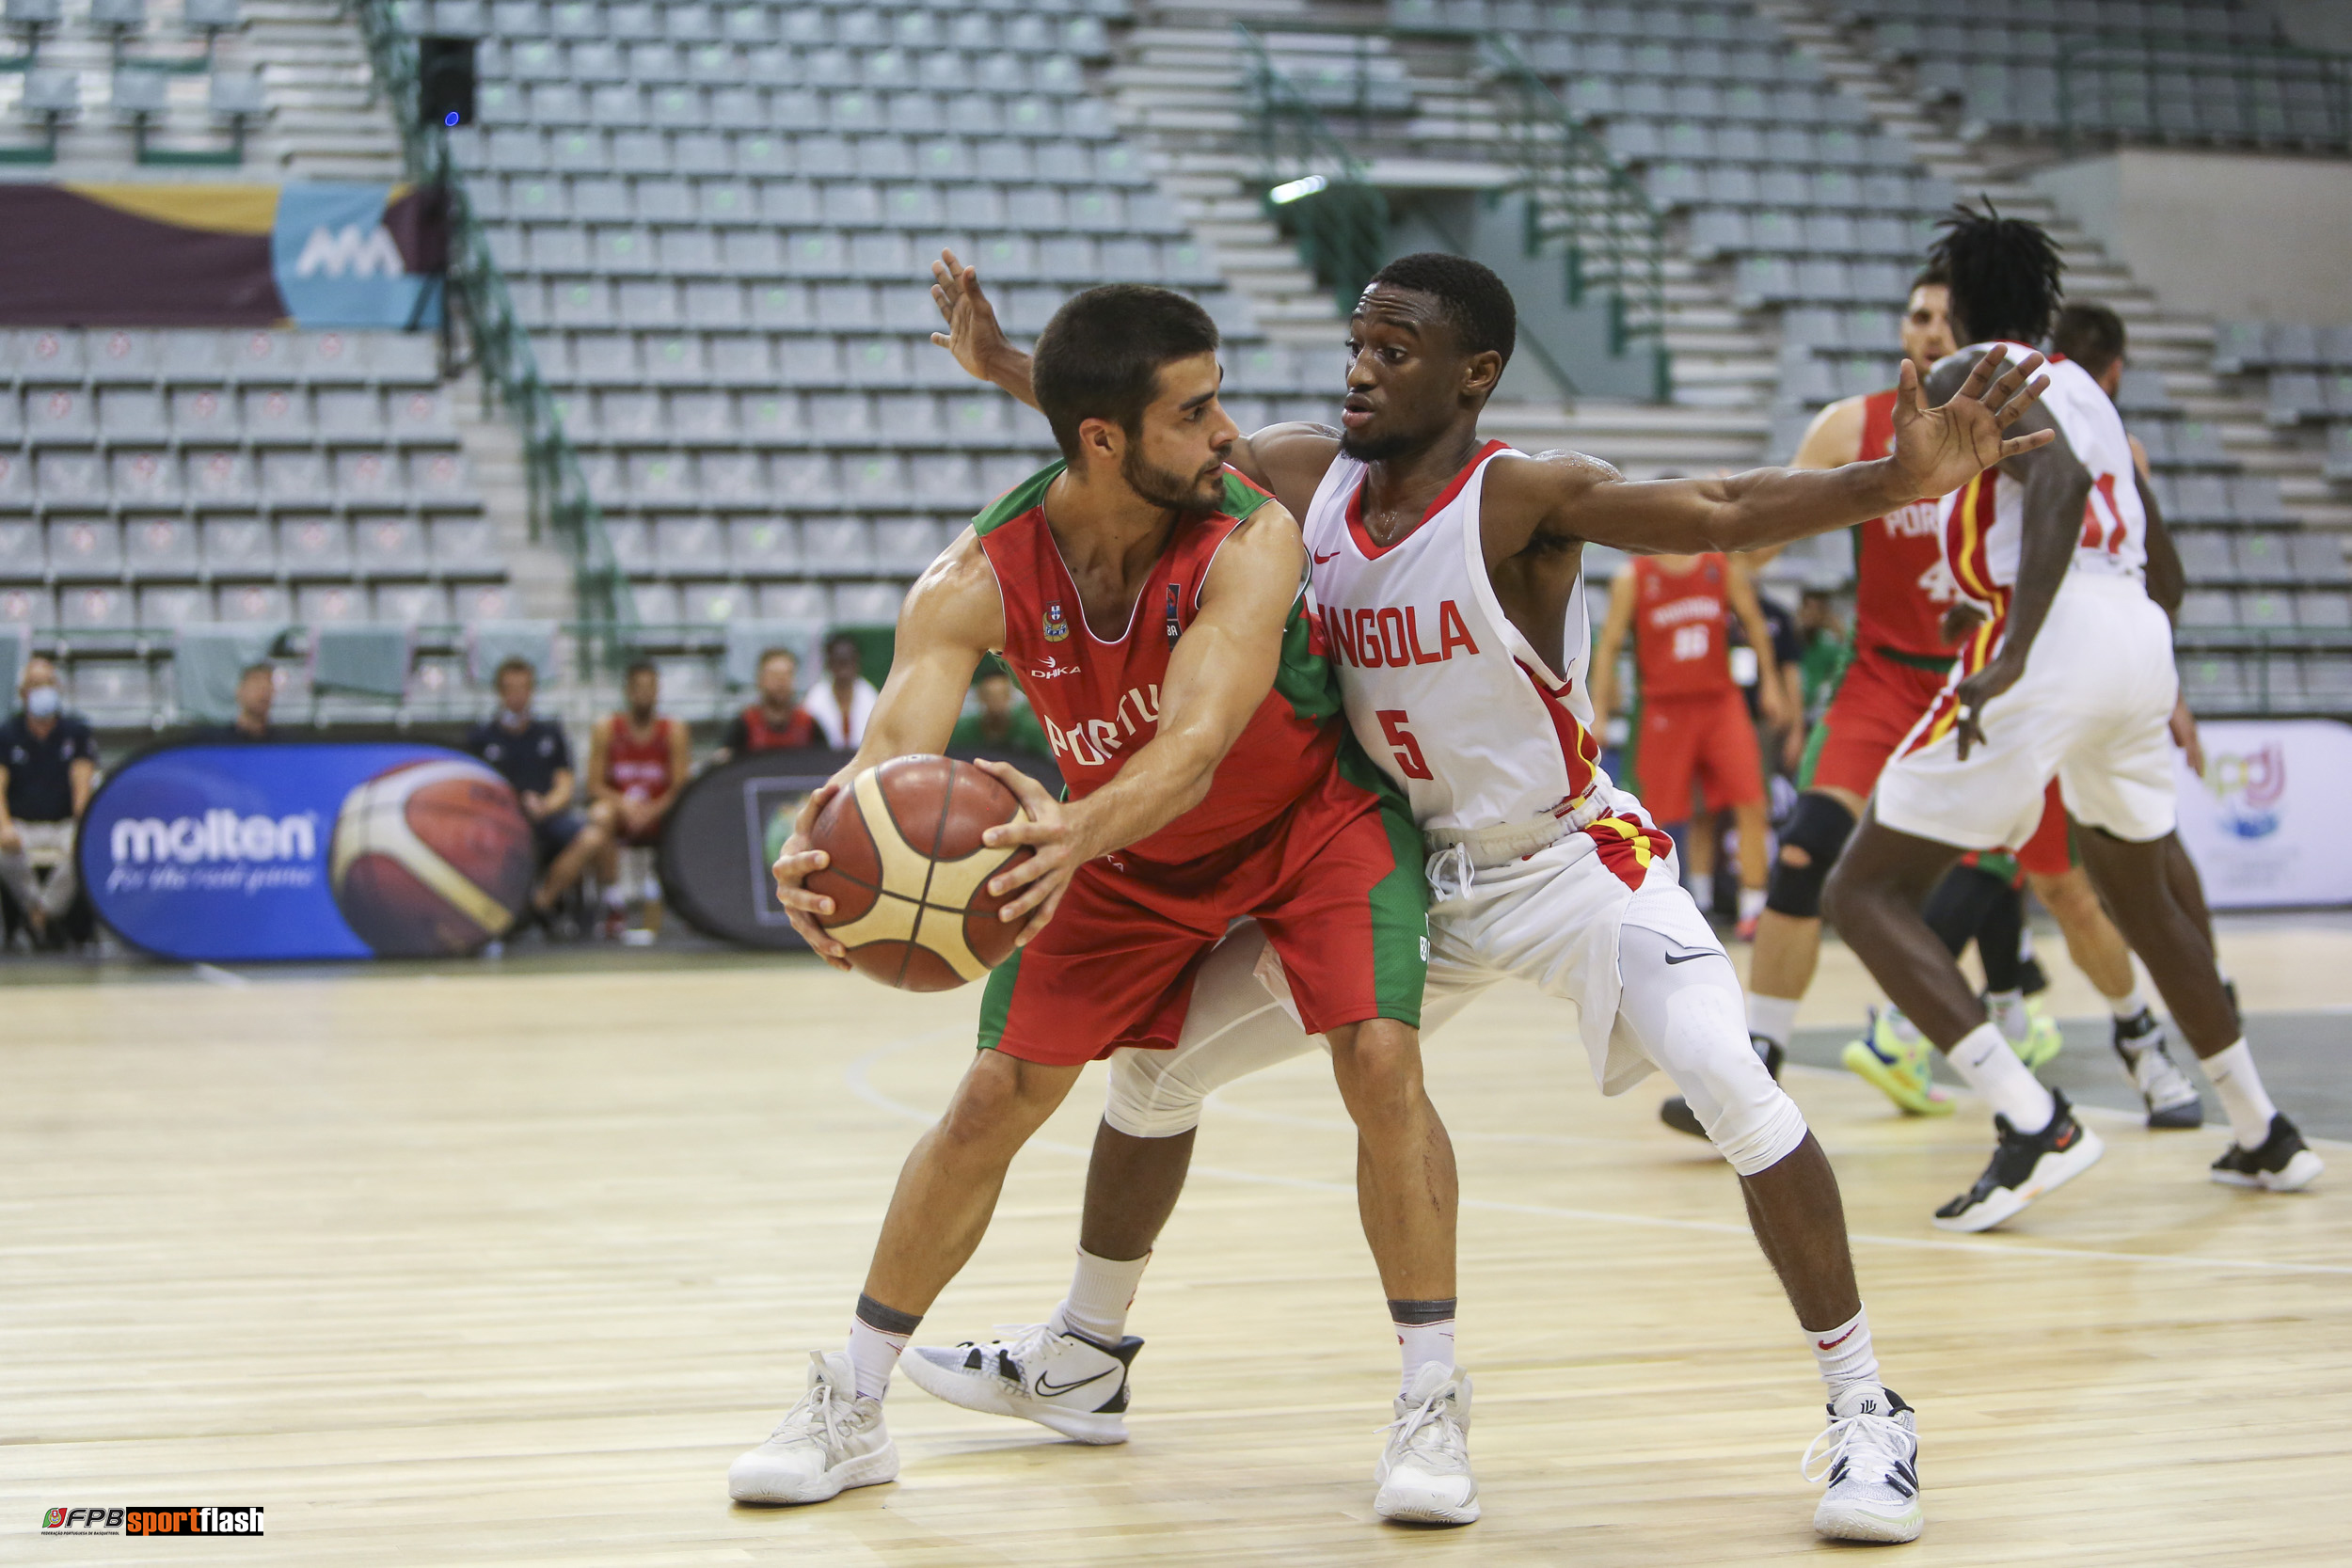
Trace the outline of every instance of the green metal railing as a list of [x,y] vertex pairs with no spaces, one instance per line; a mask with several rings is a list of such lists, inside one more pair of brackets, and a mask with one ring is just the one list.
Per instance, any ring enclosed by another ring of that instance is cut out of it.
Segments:
[[2186,34],[2143,32],[2129,34],[2070,34],[2059,37],[2056,55],[2058,127],[2062,151],[2070,157],[2086,135],[2196,139],[2259,147],[2288,145],[2338,153],[2352,152],[2352,55],[2286,44],[2226,40]]
[[1672,395],[1671,363],[1664,339],[1664,225],[1644,188],[1574,116],[1505,35],[1487,33],[1476,40],[1481,66],[1498,95],[1505,141],[1529,193],[1530,252],[1560,245],[1567,258],[1569,304],[1578,305],[1596,290],[1605,295],[1610,312],[1611,353],[1646,352],[1652,359],[1652,397],[1663,403]]
[[533,537],[548,527],[574,560],[583,673],[596,667],[611,669],[625,661],[636,641],[633,599],[552,394],[540,374],[532,346],[440,128],[422,123],[418,98],[418,52],[414,41],[400,25],[389,0],[356,0],[378,88],[389,100],[402,136],[405,163],[411,179],[442,186],[449,201],[449,304],[461,314],[482,375],[485,399],[506,410],[521,428]]
[[1341,315],[1350,314],[1365,285],[1386,260],[1389,212],[1385,197],[1370,183],[1363,166],[1330,130],[1304,90],[1276,64],[1256,33],[1238,22],[1233,29],[1248,62],[1248,89],[1252,122],[1257,131],[1262,200],[1269,216],[1295,239],[1303,261],[1319,281],[1330,289]]
[[[1664,341],[1664,225],[1641,185],[1574,117],[1505,36],[1449,30],[1438,36],[1473,48],[1481,78],[1493,88],[1503,129],[1502,149],[1528,198],[1527,253],[1564,257],[1568,305],[1581,306],[1596,294],[1607,303],[1610,353],[1647,355],[1651,396],[1661,402],[1671,397],[1671,361]],[[1237,23],[1235,30],[1248,63],[1248,90],[1268,213],[1296,238],[1304,257],[1346,312],[1387,254],[1387,200],[1304,89],[1275,61],[1258,34]],[[1327,56],[1336,71],[1353,68],[1359,74],[1355,92],[1323,95],[1339,105],[1375,103],[1369,44],[1380,30],[1283,20],[1281,31],[1356,37],[1367,47]]]

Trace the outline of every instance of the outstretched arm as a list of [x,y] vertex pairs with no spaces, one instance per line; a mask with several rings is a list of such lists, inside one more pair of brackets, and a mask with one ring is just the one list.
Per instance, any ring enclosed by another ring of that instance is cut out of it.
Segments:
[[[952,251],[945,251],[932,264],[931,296],[948,329],[931,334],[931,342],[949,351],[967,372],[1033,408],[1038,406],[1030,372],[1030,356],[1015,347],[1006,336],[977,279],[976,268],[960,261]],[[1266,427],[1235,442],[1226,461],[1297,515],[1304,513],[1337,449],[1338,432],[1312,423],[1290,422]]]
[[1486,551],[1489,563],[1516,554],[1539,535],[1564,541],[1584,540],[1647,554],[1752,550],[1860,523],[1922,498],[1948,495],[1986,467],[2046,443],[2051,436],[2040,430],[2004,439],[2003,433],[2035,404],[2047,380],[2033,377],[2043,362],[2038,354],[2011,366],[1998,346],[1978,362],[1957,391],[1939,406],[1929,407],[1913,364],[1903,364],[1894,419],[1896,446],[1890,457],[1818,471],[1769,467],[1719,478],[1629,482],[1594,459],[1550,455],[1534,460],[1496,459],[1485,493],[1501,503],[1486,513]]
[[[1832,470],[1859,460],[1866,414],[1866,398],[1857,395],[1829,404],[1819,411],[1807,428],[1787,467],[1802,470]],[[1757,569],[1770,562],[1787,546],[1785,542],[1760,547],[1748,553],[1748,562]]]

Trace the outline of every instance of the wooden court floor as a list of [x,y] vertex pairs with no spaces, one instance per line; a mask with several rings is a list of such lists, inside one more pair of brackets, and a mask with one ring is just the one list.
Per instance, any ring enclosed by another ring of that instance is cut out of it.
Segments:
[[[897,1165],[964,1063],[974,993],[912,998],[796,962],[570,973],[375,974],[0,988],[0,1562],[386,1564],[960,1564],[1766,1563],[1820,1556],[1797,1457],[1820,1426],[1819,1385],[1720,1164],[1654,1122],[1655,1084],[1601,1101],[1560,1013],[1530,991],[1492,995],[1431,1045],[1434,1091],[1458,1143],[1464,1188],[1462,1341],[1486,1518],[1459,1532],[1406,1531],[1373,1520],[1369,1474],[1394,1380],[1393,1345],[1354,1210],[1351,1133],[1319,1055],[1231,1090],[1202,1132],[1193,1185],[1143,1286],[1133,1443],[1099,1450],[937,1404],[900,1379],[890,1402],[904,1479],[798,1512],[732,1508],[723,1475],[798,1394],[808,1348],[837,1345]],[[2352,1560],[2341,1498],[2352,1470],[2352,1147],[2311,1195],[2247,1196],[2203,1180],[2222,1132],[2152,1134],[2106,1116],[2106,1162],[2002,1236],[1947,1238],[1926,1216],[1976,1174],[1990,1146],[1982,1113],[1907,1123],[1842,1075],[1793,1069],[1790,1082],[1838,1165],[1887,1379],[1920,1409],[1930,1530],[1904,1561],[2316,1564]],[[1098,1075],[1016,1164],[992,1235],[925,1326],[949,1341],[1043,1312],[1064,1284]],[[265,1541],[32,1540],[49,1506],[264,1505]],[[2251,1002],[2303,1006],[2352,1000],[2352,935],[2270,931],[2230,954]],[[1816,1017],[1854,1003],[1861,982],[1834,954]]]

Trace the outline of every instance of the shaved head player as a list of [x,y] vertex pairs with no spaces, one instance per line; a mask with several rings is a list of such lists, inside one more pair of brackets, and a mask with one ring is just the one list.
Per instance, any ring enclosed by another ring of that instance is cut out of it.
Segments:
[[[1908,1541],[1922,1528],[1910,1409],[1883,1387],[1853,1275],[1835,1176],[1800,1113],[1748,1046],[1736,972],[1677,879],[1671,842],[1600,768],[1585,686],[1590,636],[1581,562],[1586,541],[1650,554],[1748,549],[1854,524],[1950,488],[2046,436],[2006,441],[2000,432],[2031,404],[2038,356],[1990,355],[1944,407],[1930,409],[1907,372],[1890,456],[1825,472],[1761,470],[1723,479],[1628,483],[1605,464],[1571,453],[1531,458],[1478,435],[1478,420],[1515,345],[1516,315],[1508,291],[1487,268],[1454,256],[1418,255],[1393,262],[1372,279],[1351,318],[1342,429],[1280,424],[1235,444],[1231,460],[1303,516],[1322,626],[1357,739],[1413,804],[1432,895],[1428,1019],[1434,1025],[1496,980],[1519,977],[1581,1007],[1581,1042],[1603,1090],[1619,1093],[1658,1068],[1674,1079],[1741,1180],[1757,1237],[1783,1282],[1831,1390],[1827,1493],[1814,1521],[1824,1536]],[[1120,1331],[1127,1304],[1089,1278],[1121,1259],[1127,1294],[1180,1188],[1202,1098],[1220,1085],[1311,1044],[1285,1014],[1278,965],[1246,959],[1256,937],[1243,930],[1204,966],[1194,1006],[1204,1032],[1172,1053],[1115,1063],[1071,1301],[1017,1341],[923,1353],[907,1365],[919,1384],[961,1403],[1043,1419],[1052,1402],[1029,1369],[1069,1340]],[[973,372],[1032,402],[1030,363],[1002,340],[974,275],[948,256],[933,271],[948,344]],[[1427,1368],[1401,1392],[1385,1463],[1420,1449],[1467,1470],[1468,1379]]]

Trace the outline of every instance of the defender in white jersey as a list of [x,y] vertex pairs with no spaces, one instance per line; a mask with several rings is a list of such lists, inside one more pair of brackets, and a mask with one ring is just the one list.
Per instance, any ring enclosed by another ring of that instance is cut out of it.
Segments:
[[[1674,1078],[1741,1179],[1760,1243],[1787,1290],[1832,1394],[1817,1529],[1836,1539],[1908,1541],[1922,1528],[1911,1410],[1882,1386],[1853,1277],[1835,1177],[1799,1113],[1748,1045],[1735,971],[1678,881],[1670,843],[1600,768],[1584,689],[1589,633],[1581,583],[1582,543],[1677,552],[1748,548],[1850,525],[1955,485],[2045,436],[2004,442],[2001,432],[2033,399],[2035,357],[1990,356],[1958,396],[1931,411],[1908,374],[1893,457],[1828,472],[1765,470],[1720,480],[1630,483],[1596,460],[1561,453],[1534,459],[1477,436],[1477,419],[1509,356],[1516,322],[1508,292],[1490,271],[1454,256],[1421,255],[1391,263],[1368,285],[1352,321],[1343,430],[1279,425],[1242,441],[1229,459],[1303,517],[1320,626],[1358,742],[1409,797],[1426,841],[1433,908],[1424,1029],[1436,1026],[1488,984],[1515,976],[1577,1006],[1594,1076],[1613,1094],[1661,1067]],[[900,1363],[919,1386],[954,1402],[1071,1429],[1078,1377],[1095,1372],[1127,1400],[1107,1361],[1153,1240],[1177,1196],[1204,1096],[1244,1073],[1309,1049],[1262,938],[1245,922],[1205,963],[1176,1050],[1119,1053],[1089,1176],[1078,1268],[1069,1296],[1046,1322],[1007,1340],[915,1351]],[[1391,1518],[1474,1518],[1476,1495],[1466,1454],[1469,1379],[1434,1377],[1430,1367],[1398,1397],[1378,1510]],[[972,372],[1027,400],[1026,359],[1004,342],[972,274],[948,256],[934,270],[948,345]],[[1451,1303],[1406,1304],[1444,1314],[1398,1317],[1399,1337],[1452,1332]]]
[[[2055,432],[2057,439],[2004,461],[1944,499],[1946,562],[1978,614],[1949,684],[1881,775],[1867,814],[1829,880],[1830,915],[1889,996],[1994,1108],[1998,1148],[1974,1187],[1937,1210],[1938,1227],[1975,1232],[2000,1223],[2098,1161],[2102,1142],[2022,1065],[1919,911],[1924,896],[1960,852],[2026,842],[2039,818],[2045,786],[2056,776],[2086,867],[2131,947],[2141,956],[2231,1114],[2234,1142],[2212,1166],[2216,1180],[2280,1191],[2307,1185],[2321,1164],[2264,1091],[2203,927],[2176,893],[2170,720],[2178,694],[2168,614],[2181,600],[2182,573],[2113,403],[2080,366],[2060,361],[2025,427]],[[1962,213],[1933,249],[1948,277],[1954,336],[2015,345],[2042,338],[2058,308],[2060,261],[2046,235],[2030,222]],[[1958,385],[1976,351],[1964,349],[1931,372],[1931,387]]]

